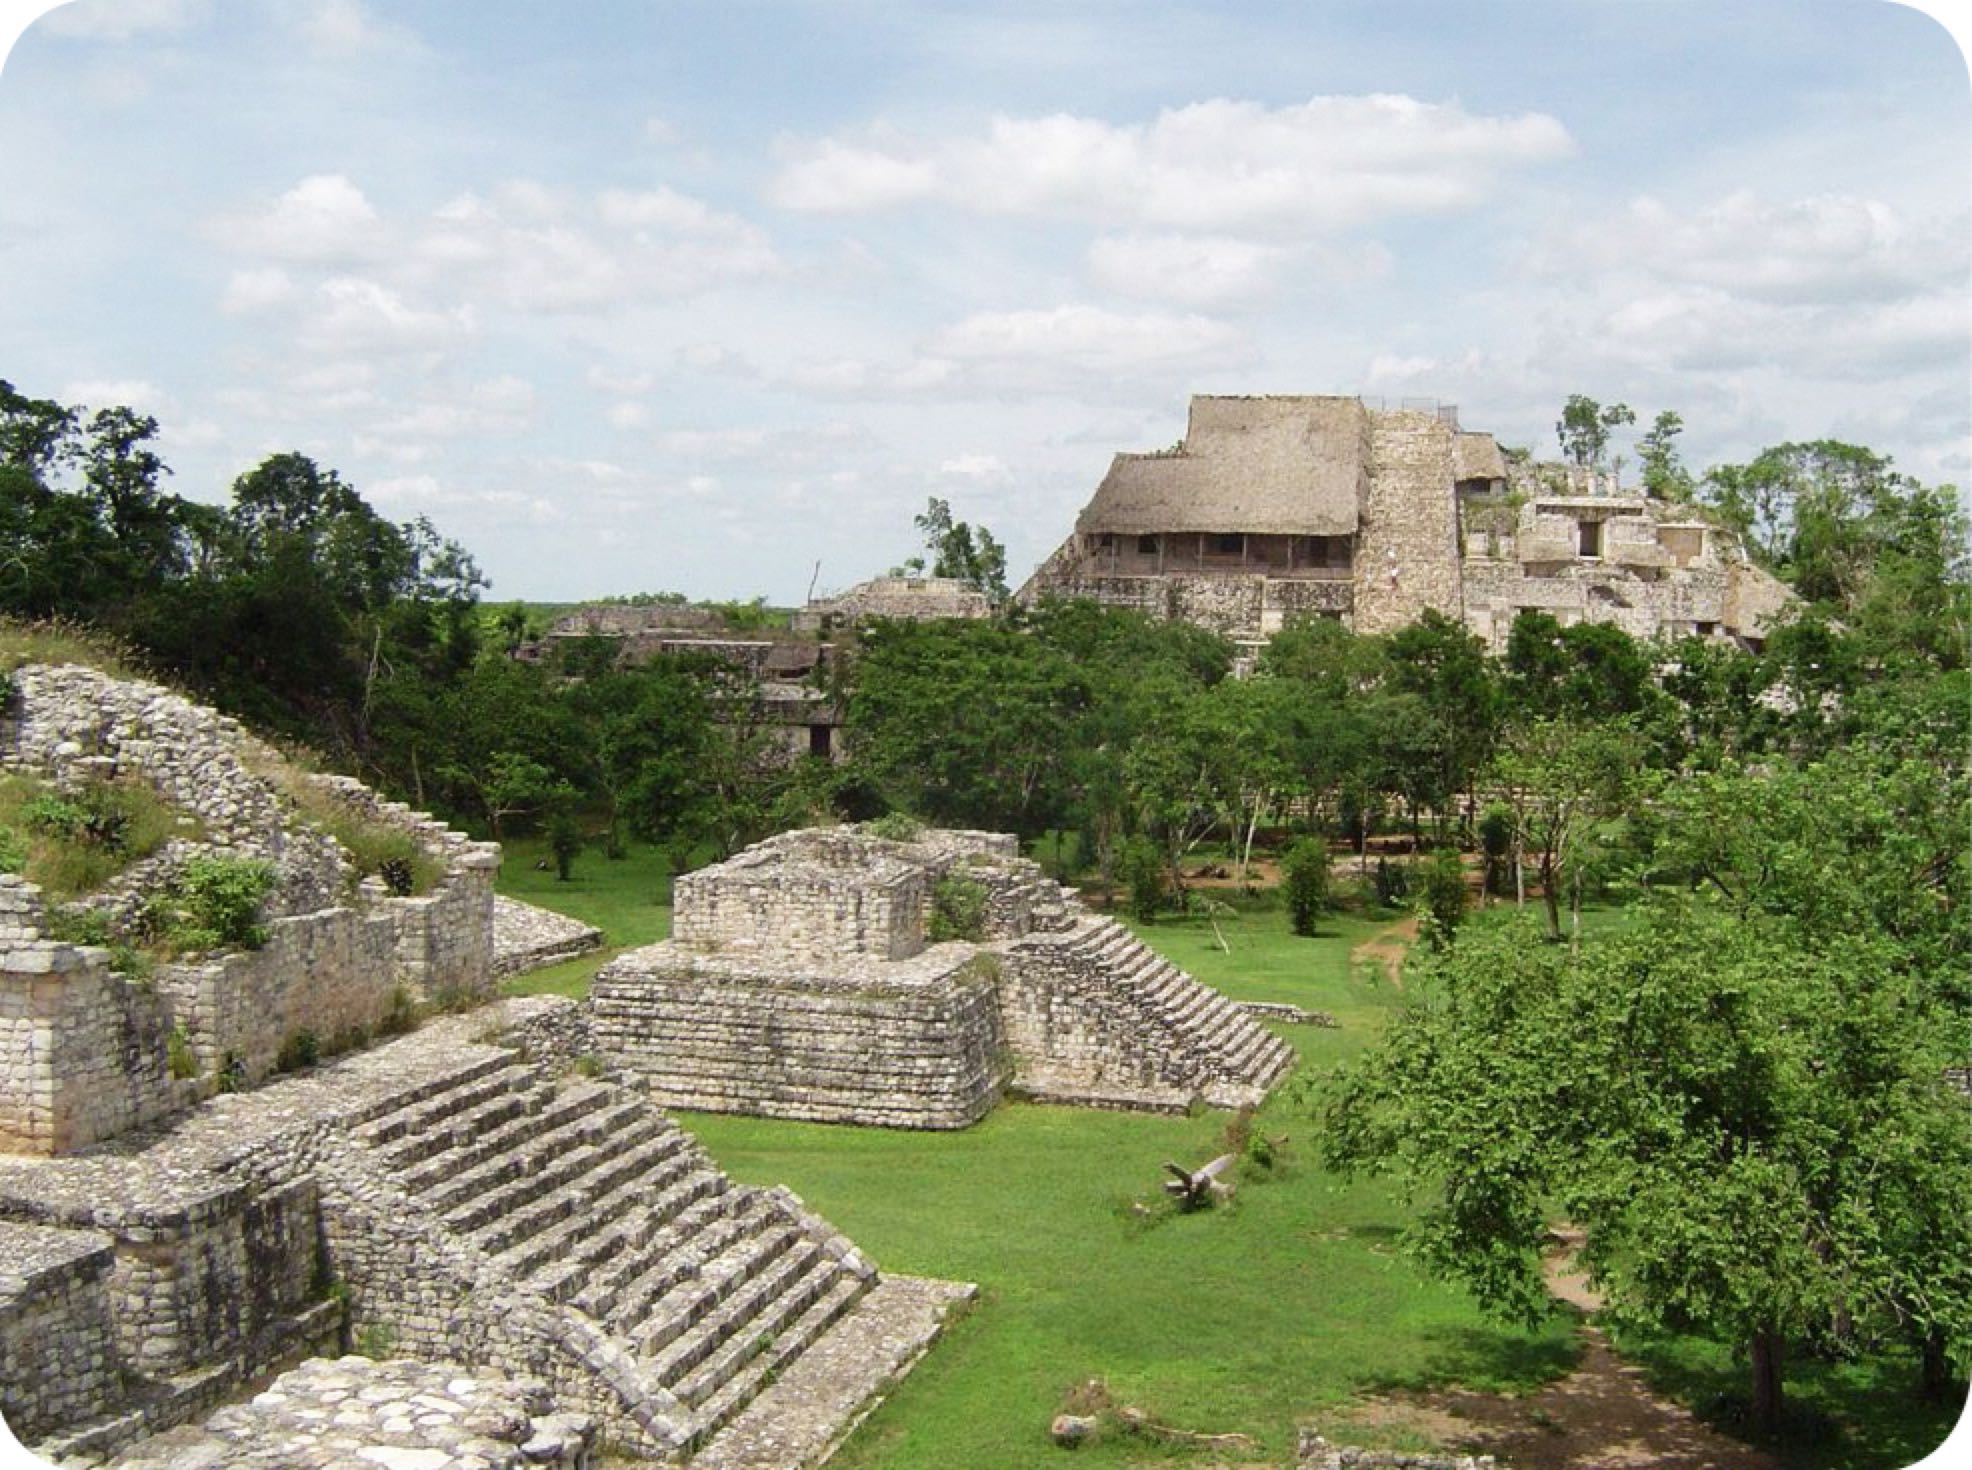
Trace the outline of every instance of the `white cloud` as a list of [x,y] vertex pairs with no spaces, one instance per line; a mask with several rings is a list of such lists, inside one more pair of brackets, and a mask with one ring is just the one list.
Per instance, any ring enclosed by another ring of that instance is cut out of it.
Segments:
[[1577,228],[1540,244],[1531,258],[1536,270],[1570,275],[1586,267],[1639,271],[1667,280],[1773,302],[1813,302],[1891,299],[1962,281],[1972,264],[1965,220],[1913,220],[1883,200],[1829,194],[1775,202],[1742,190],[1697,210],[1682,212],[1652,197],[1635,199],[1615,221]]
[[475,335],[476,317],[470,305],[448,308],[419,305],[378,280],[340,275],[318,284],[304,312],[297,339],[314,350],[337,354],[372,352],[431,351],[456,346]]
[[236,253],[285,262],[324,264],[347,263],[374,258],[383,252],[387,244],[378,213],[358,187],[342,173],[308,176],[270,203],[214,221],[208,231],[219,244]]
[[1140,376],[1148,372],[1195,372],[1245,361],[1252,355],[1249,341],[1232,326],[1203,316],[1160,313],[1120,313],[1083,305],[1064,305],[1049,309],[975,313],[934,336],[932,354],[970,365],[1065,367],[1092,374]]
[[612,427],[621,430],[629,430],[641,427],[649,420],[649,409],[643,404],[629,399],[610,404],[604,416]]
[[417,43],[412,34],[396,24],[380,21],[358,0],[313,0],[297,26],[301,36],[314,51],[328,58],[343,59],[369,51],[413,48]]
[[181,31],[203,21],[209,10],[208,0],[70,0],[41,19],[49,34],[79,39],[118,42],[149,33]]
[[161,417],[169,416],[177,406],[171,395],[146,379],[93,379],[69,382],[60,392],[60,402],[80,405],[92,411],[117,406],[126,406],[139,412]]
[[938,473],[943,476],[982,485],[1005,483],[1012,477],[1007,466],[996,454],[972,453],[949,458],[938,465]]
[[788,209],[845,214],[929,200],[994,214],[1082,217],[1128,226],[1224,233],[1338,231],[1393,216],[1467,209],[1484,201],[1506,172],[1568,156],[1574,144],[1560,122],[1540,112],[1493,118],[1396,95],[1318,96],[1306,103],[1271,109],[1257,103],[1217,99],[1163,111],[1149,124],[1125,125],[1064,114],[1033,118],[993,117],[983,135],[931,139],[879,128],[860,139],[789,140],[782,144],[783,168],[769,190],[773,201]]
[[246,314],[283,304],[295,298],[295,286],[287,272],[278,266],[251,268],[233,273],[221,297],[219,309],[230,315]]
[[1091,278],[1103,288],[1123,295],[1190,306],[1213,306],[1249,300],[1268,294],[1292,253],[1284,248],[1222,236],[1136,235],[1100,236],[1090,244],[1087,257]]

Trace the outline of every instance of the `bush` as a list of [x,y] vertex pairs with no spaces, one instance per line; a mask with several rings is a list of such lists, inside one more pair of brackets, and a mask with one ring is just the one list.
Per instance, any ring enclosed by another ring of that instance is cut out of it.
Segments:
[[939,880],[934,889],[932,907],[927,926],[927,939],[934,943],[956,940],[977,941],[983,937],[988,894],[983,885],[968,878],[948,876]]
[[1157,848],[1147,837],[1128,838],[1120,847],[1117,860],[1118,876],[1127,887],[1130,913],[1141,922],[1152,923],[1166,898],[1166,875],[1162,857]]
[[166,890],[154,896],[146,907],[145,923],[162,946],[174,953],[232,948],[258,948],[266,942],[268,932],[259,921],[260,907],[274,885],[274,867],[265,861],[208,855],[191,858]]
[[10,827],[0,826],[0,873],[19,874],[24,872],[29,854],[27,841]]
[[1448,847],[1434,850],[1421,866],[1423,896],[1421,907],[1425,921],[1422,931],[1434,950],[1449,947],[1454,933],[1464,917],[1467,899],[1462,860],[1457,849]]
[[1390,863],[1387,858],[1379,857],[1374,870],[1374,890],[1377,903],[1386,908],[1400,905],[1409,895],[1410,887],[1409,874],[1406,865]]
[[1485,860],[1484,891],[1494,896],[1504,896],[1511,888],[1511,857],[1513,820],[1511,810],[1501,803],[1493,803],[1486,808],[1478,825],[1480,848]]
[[297,1071],[315,1065],[321,1057],[321,1047],[315,1032],[311,1028],[303,1027],[289,1035],[280,1046],[275,1062],[275,1071],[283,1073]]
[[550,817],[547,824],[548,845],[554,860],[558,882],[566,882],[571,880],[573,862],[587,845],[575,815],[567,810],[556,810]]
[[1316,932],[1319,916],[1328,904],[1330,871],[1328,850],[1325,843],[1316,838],[1301,838],[1288,848],[1282,860],[1283,879],[1292,933],[1302,936],[1313,936]]
[[863,830],[871,835],[884,840],[903,842],[913,842],[921,836],[924,830],[924,824],[909,813],[901,811],[891,811],[864,824]]
[[182,1024],[175,1024],[167,1039],[167,1059],[169,1075],[174,1079],[186,1080],[197,1076],[197,1062],[191,1047],[189,1035]]
[[87,781],[68,791],[55,791],[39,780],[20,776],[0,779],[0,870],[17,872],[42,887],[49,900],[58,903],[95,891],[132,862],[151,855],[175,835],[196,835],[198,828],[147,786],[133,781]]

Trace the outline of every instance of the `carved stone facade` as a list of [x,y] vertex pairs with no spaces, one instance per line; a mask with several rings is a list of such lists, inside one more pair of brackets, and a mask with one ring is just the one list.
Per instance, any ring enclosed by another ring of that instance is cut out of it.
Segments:
[[[1115,921],[1088,913],[1001,834],[932,830],[900,842],[854,827],[786,833],[676,883],[672,940],[617,957],[596,976],[589,1003],[593,1041],[604,1060],[641,1079],[667,1105],[812,1120],[945,1129],[969,1126],[1009,1092],[1049,1101],[1179,1112],[1200,1100],[1225,1107],[1258,1101],[1289,1064],[1291,1049],[1235,1004],[1169,965]],[[956,886],[978,902],[982,918],[970,936],[936,941],[935,917]]]
[[1364,633],[1389,633],[1431,609],[1463,621],[1498,651],[1515,616],[1524,609],[1548,610],[1562,622],[1613,622],[1639,637],[1694,634],[1757,643],[1792,594],[1748,561],[1732,534],[1699,518],[1691,507],[1619,495],[1592,478],[1559,467],[1510,464],[1490,435],[1461,430],[1451,408],[1370,408],[1354,397],[1199,397],[1193,398],[1187,435],[1172,451],[1119,455],[1069,537],[1020,590],[1019,600],[1082,596],[1212,628],[1253,652],[1296,616],[1331,616]]

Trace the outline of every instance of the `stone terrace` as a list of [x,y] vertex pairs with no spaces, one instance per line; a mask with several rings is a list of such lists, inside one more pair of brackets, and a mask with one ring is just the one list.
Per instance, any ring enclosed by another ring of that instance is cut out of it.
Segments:
[[[1229,1107],[1258,1102],[1291,1062],[1292,1049],[1244,1010],[1160,958],[1116,921],[1088,913],[1001,834],[933,830],[900,842],[854,827],[784,833],[677,882],[672,940],[619,956],[598,974],[590,995],[591,1030],[597,1052],[644,1081],[666,1105],[813,1120],[924,1128],[959,1128],[978,1120],[1007,1090],[1048,1102],[1180,1112],[1198,1101]],[[955,882],[976,886],[985,912],[974,939],[927,943],[941,888]]]
[[[423,1359],[519,1372],[543,1379],[562,1409],[592,1416],[622,1449],[666,1458],[701,1446],[838,1325],[899,1314],[895,1299],[871,1296],[878,1274],[851,1244],[784,1190],[735,1186],[679,1128],[635,1092],[564,1067],[583,1040],[574,1003],[542,996],[430,1023],[409,1037],[252,1092],[218,1098],[174,1127],[140,1132],[79,1157],[0,1164],[0,1217],[40,1227],[36,1299],[67,1303],[44,1331],[81,1365],[110,1354],[127,1387],[93,1394],[39,1448],[57,1457],[97,1454],[205,1411],[243,1382],[347,1333]],[[861,1327],[896,1340],[896,1356],[862,1355],[836,1392],[858,1404],[922,1349],[921,1336]],[[0,1295],[0,1343],[29,1318]],[[73,1381],[89,1396],[86,1368]]]

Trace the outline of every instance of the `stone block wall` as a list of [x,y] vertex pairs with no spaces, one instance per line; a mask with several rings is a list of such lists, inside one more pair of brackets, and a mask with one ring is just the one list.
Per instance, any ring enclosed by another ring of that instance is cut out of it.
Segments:
[[[107,951],[34,939],[10,939],[0,951],[0,1153],[62,1154],[169,1117],[197,1096],[197,1083],[170,1077],[167,1052],[172,1020],[161,994],[110,970]],[[9,891],[35,890],[14,880]]]
[[804,1120],[936,1129],[965,1128],[997,1101],[1007,1065],[991,961],[964,944],[939,945],[905,965],[883,967],[906,975],[820,978],[794,970],[772,971],[728,955],[696,955],[672,942],[620,956],[597,975],[590,993],[591,1028],[598,1052],[626,1074],[646,1083],[658,1104]]
[[1002,1024],[1015,1065],[1014,1086],[1029,1091],[1053,1090],[1035,1085],[1040,1078],[1069,1078],[1089,1092],[1166,1092],[1187,1101],[1201,1090],[1197,1067],[1173,1044],[1174,1038],[1129,1001],[1101,966],[1061,945],[1014,948],[1003,965],[999,992]]
[[1371,416],[1370,470],[1357,547],[1353,626],[1360,633],[1386,633],[1412,622],[1429,608],[1456,619],[1462,615],[1456,497],[1452,494],[1455,430],[1430,412],[1380,411]]
[[901,961],[923,948],[923,917],[930,894],[930,880],[924,868],[873,852],[866,841],[824,830],[786,834],[772,838],[723,863],[682,876],[674,883],[673,939],[706,952],[772,952],[803,955],[825,963],[869,957]]
[[31,1443],[61,1426],[111,1413],[122,1397],[122,1386],[112,1327],[108,1280],[114,1259],[111,1239],[101,1233],[0,1222],[0,1415],[18,1438]]

